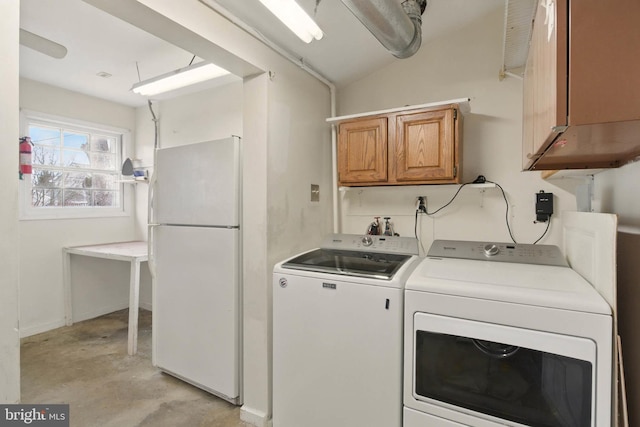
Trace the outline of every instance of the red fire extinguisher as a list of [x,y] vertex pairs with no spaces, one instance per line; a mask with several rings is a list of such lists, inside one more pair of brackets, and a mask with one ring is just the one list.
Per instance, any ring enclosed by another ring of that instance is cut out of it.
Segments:
[[19,151],[20,153],[19,168],[21,180],[24,174],[32,174],[32,145],[30,137],[22,137],[20,138]]

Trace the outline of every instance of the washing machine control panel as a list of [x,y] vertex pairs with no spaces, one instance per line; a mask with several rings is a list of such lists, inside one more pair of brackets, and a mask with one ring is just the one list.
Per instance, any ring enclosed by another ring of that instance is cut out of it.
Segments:
[[530,264],[564,266],[568,266],[565,257],[557,246],[549,245],[518,244],[512,243],[482,242],[469,241],[435,240],[429,250],[427,256],[438,258],[450,258],[505,262]]
[[326,237],[321,246],[322,249],[362,251],[377,253],[401,254],[406,255],[419,255],[418,243],[417,239],[410,237],[375,235],[334,234]]

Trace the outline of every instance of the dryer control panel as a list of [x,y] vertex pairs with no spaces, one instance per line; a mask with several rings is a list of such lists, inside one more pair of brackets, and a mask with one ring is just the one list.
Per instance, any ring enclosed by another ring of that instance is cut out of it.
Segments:
[[541,245],[506,243],[466,241],[443,240],[435,240],[429,250],[427,256],[438,258],[451,258],[528,264],[561,266],[568,267],[568,263],[558,247],[551,245]]

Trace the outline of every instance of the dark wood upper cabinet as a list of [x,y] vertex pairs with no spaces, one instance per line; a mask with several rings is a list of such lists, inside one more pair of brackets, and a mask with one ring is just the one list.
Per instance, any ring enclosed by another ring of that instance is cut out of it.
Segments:
[[618,167],[640,156],[640,0],[553,0],[538,3],[524,79],[523,160],[524,169],[540,170]]

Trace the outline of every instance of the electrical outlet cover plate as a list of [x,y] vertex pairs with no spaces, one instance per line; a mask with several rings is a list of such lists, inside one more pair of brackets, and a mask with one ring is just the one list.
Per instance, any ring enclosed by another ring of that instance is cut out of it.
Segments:
[[427,200],[427,196],[418,196],[417,195],[415,204],[416,210],[420,210],[421,202],[420,203],[420,198],[422,198],[422,205],[424,208],[424,212],[426,212]]

